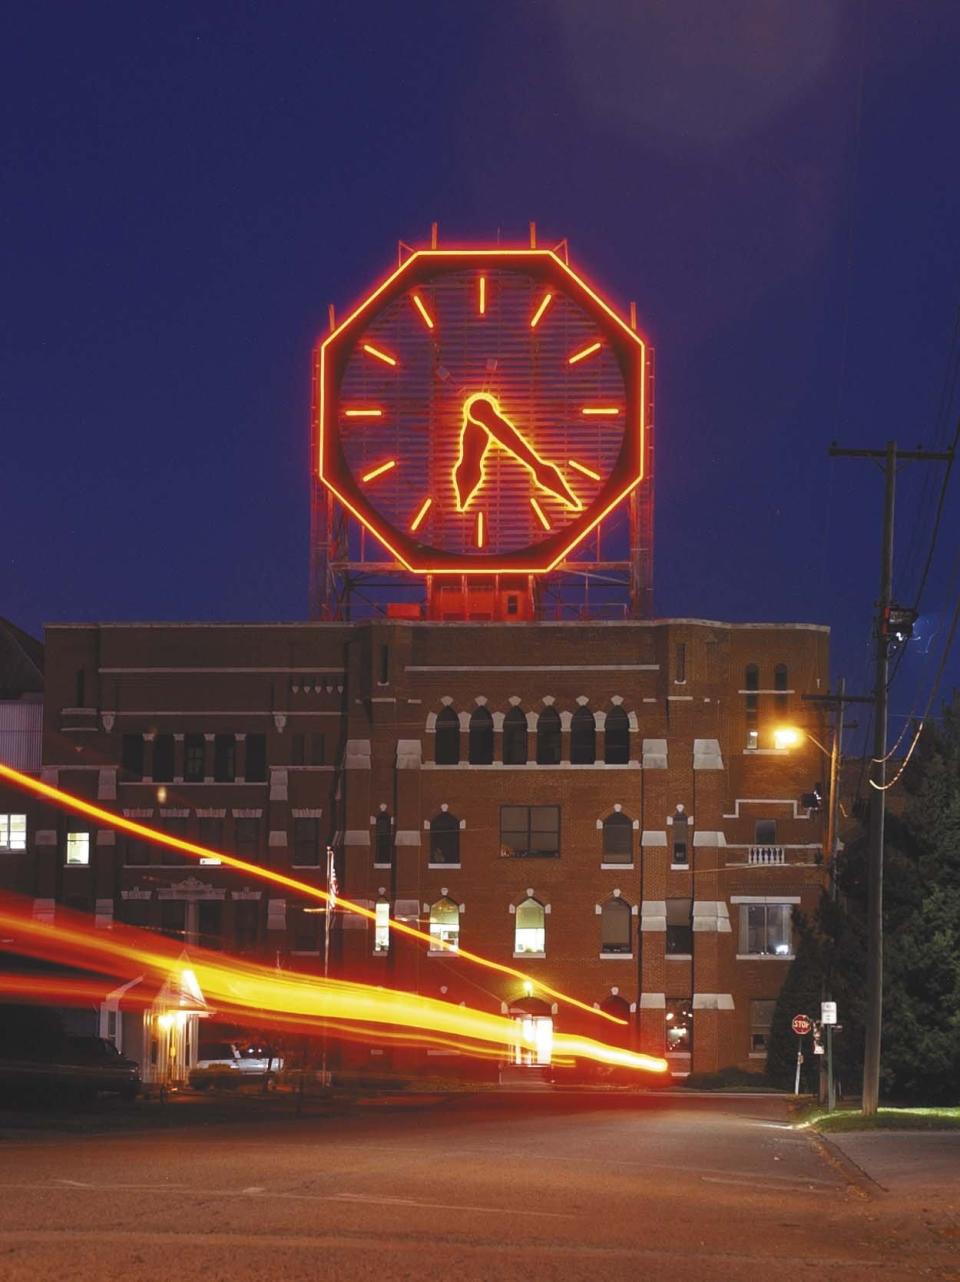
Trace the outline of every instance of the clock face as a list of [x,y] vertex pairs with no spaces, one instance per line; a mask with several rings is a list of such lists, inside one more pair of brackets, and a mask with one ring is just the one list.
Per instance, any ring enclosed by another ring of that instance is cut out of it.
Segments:
[[554,568],[642,478],[645,350],[643,342],[551,251],[418,251],[321,344],[318,363],[319,474],[336,495],[406,568],[434,573],[535,572]]

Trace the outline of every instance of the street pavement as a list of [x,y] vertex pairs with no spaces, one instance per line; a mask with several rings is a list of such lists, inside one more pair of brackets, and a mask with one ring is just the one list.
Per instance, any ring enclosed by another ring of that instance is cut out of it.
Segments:
[[767,1282],[780,1277],[828,1277],[850,1282],[921,1278],[960,1279],[960,1223],[956,1193],[933,1204],[924,1191],[886,1192],[859,1173],[854,1155],[787,1124],[780,1098],[544,1092],[397,1100],[372,1098],[337,1115],[298,1117],[276,1105],[203,1124],[204,1113],[168,1104],[163,1127],[112,1128],[95,1115],[88,1133],[0,1126],[0,1278],[7,1282],[175,1279],[179,1282],[295,1282],[318,1279],[433,1282],[619,1281],[654,1276],[658,1282]]

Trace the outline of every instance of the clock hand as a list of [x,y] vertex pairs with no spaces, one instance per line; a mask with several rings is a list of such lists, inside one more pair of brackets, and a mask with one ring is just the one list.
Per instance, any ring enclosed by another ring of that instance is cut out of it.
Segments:
[[[476,393],[464,402],[464,426],[461,435],[461,459],[465,456],[464,443],[468,433],[468,425],[477,424],[488,432],[488,442],[492,438],[527,467],[540,487],[550,493],[566,506],[578,511],[583,506],[556,466],[540,458],[512,423],[503,415],[495,398],[488,393]],[[474,486],[462,507],[476,491]],[[479,466],[482,473],[482,454]]]
[[490,436],[485,428],[468,417],[465,412],[460,439],[460,453],[453,472],[453,478],[457,499],[458,511],[464,511],[483,482],[483,461],[491,442]]

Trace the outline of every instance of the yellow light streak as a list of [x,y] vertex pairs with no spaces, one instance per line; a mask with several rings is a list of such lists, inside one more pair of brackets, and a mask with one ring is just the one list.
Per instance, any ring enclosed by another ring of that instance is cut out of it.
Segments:
[[571,355],[568,359],[568,364],[573,365],[587,358],[601,349],[602,345],[600,341],[596,341]]
[[432,330],[435,328],[434,321],[422,300],[418,294],[414,293],[411,296],[413,304],[418,310],[428,329]]
[[424,501],[413,520],[409,528],[411,532],[415,532],[419,528],[426,516],[432,504],[432,498],[428,497]]
[[484,512],[477,512],[476,535],[476,539],[477,547],[482,549],[484,545]]
[[350,418],[378,418],[383,416],[383,410],[378,408],[354,408],[344,410],[345,417]]
[[540,505],[535,497],[530,496],[530,503],[533,510],[540,522],[543,528],[548,531],[552,528],[549,521],[543,511]]
[[602,479],[600,474],[580,463],[572,459],[567,461],[569,466],[579,472],[591,479],[598,481]]
[[536,328],[553,299],[553,294],[549,292],[544,295],[530,322],[531,329]]
[[486,277],[481,275],[479,278],[479,286],[478,307],[480,315],[485,315],[486,311]]
[[376,359],[392,367],[396,367],[398,363],[396,358],[368,343],[362,343],[362,350]]
[[620,409],[617,407],[608,407],[586,406],[581,409],[582,416],[616,416],[620,414]]

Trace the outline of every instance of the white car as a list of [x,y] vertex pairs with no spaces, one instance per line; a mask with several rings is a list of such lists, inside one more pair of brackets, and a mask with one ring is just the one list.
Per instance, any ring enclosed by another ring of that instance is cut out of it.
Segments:
[[259,1075],[278,1072],[283,1068],[283,1060],[266,1047],[252,1044],[230,1042],[200,1043],[196,1070],[225,1069],[248,1075]]

